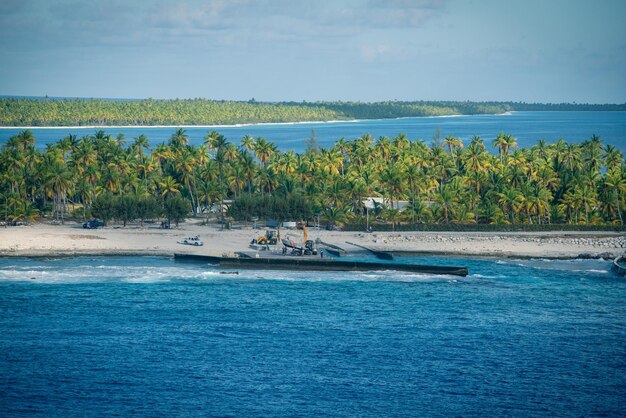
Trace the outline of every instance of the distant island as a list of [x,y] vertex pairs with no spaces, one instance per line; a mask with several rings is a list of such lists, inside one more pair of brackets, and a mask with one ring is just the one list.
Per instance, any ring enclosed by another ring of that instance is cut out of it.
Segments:
[[221,125],[300,122],[305,121],[338,121],[342,120],[463,115],[500,114],[511,111],[626,111],[626,104],[573,104],[569,103],[553,104],[509,102],[431,101],[334,102],[259,102],[253,99],[248,101],[222,101],[203,99],[180,99],[168,100],[146,99],[139,100],[62,98],[18,98],[6,97],[0,99],[0,126],[98,126]]

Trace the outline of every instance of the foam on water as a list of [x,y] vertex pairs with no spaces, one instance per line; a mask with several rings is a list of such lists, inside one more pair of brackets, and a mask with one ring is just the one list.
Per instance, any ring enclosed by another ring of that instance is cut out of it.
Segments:
[[[530,271],[556,271],[566,273],[579,273],[583,275],[610,275],[610,262],[603,260],[586,259],[566,260],[554,260],[546,259],[481,261],[479,265],[470,268],[470,275],[466,278],[449,275],[435,275],[393,271],[347,272],[291,271],[277,270],[251,270],[221,269],[219,267],[201,264],[177,264],[166,258],[152,257],[126,258],[122,257],[100,258],[79,258],[71,259],[15,260],[0,262],[0,281],[25,281],[48,284],[97,283],[117,282],[126,283],[158,283],[188,281],[244,280],[257,280],[317,282],[357,281],[366,282],[454,282],[472,280],[507,280],[507,272],[499,272],[497,265],[502,269],[521,268],[528,271],[525,275],[529,278],[536,277]],[[470,260],[457,259],[450,261],[458,265],[466,265]],[[424,259],[404,260],[404,262],[424,262]],[[437,264],[443,264],[437,259],[430,259]]]
[[570,259],[566,260],[558,259],[549,259],[537,258],[535,259],[526,259],[522,260],[518,259],[500,260],[495,261],[497,264],[502,265],[516,266],[526,268],[544,270],[553,270],[589,273],[606,273],[610,272],[611,262],[603,259]]
[[109,264],[101,264],[93,266],[57,266],[53,259],[45,261],[35,261],[42,264],[33,266],[19,265],[9,265],[0,267],[0,281],[28,281],[36,283],[53,284],[94,283],[119,282],[138,283],[151,283],[168,282],[174,280],[182,280],[205,279],[218,276],[220,272],[216,271],[194,268],[189,268],[185,266],[137,266],[118,264],[114,260]]
[[178,281],[208,281],[236,279],[245,280],[262,280],[300,282],[339,282],[346,281],[379,282],[414,282],[457,281],[459,277],[451,275],[436,275],[409,273],[393,271],[365,272],[306,272],[275,270],[256,271],[252,270],[226,270],[209,267],[205,270],[190,269],[182,267],[168,267],[143,268],[119,266],[96,266],[93,271],[82,268],[72,268],[48,271],[43,268],[36,269],[4,268],[0,269],[0,281],[27,281],[35,283],[52,284],[103,283],[114,282],[137,283],[160,283]]

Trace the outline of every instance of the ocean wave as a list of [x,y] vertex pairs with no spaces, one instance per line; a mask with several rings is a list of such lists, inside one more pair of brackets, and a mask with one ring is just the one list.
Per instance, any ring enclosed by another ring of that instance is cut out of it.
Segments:
[[478,274],[472,274],[468,277],[482,279],[503,279],[507,277],[508,276],[502,275],[492,275],[480,274],[476,273]]
[[41,283],[59,284],[66,283],[91,283],[114,282],[142,283],[157,282],[166,282],[176,280],[184,280],[203,279],[218,276],[220,271],[192,269],[177,266],[167,267],[158,266],[152,267],[138,266],[104,265],[88,266],[75,266],[64,268],[51,268],[47,266],[38,266],[24,267],[8,266],[0,269],[0,280],[7,281],[29,281]]
[[574,270],[576,269],[570,271],[576,272],[593,273],[605,274],[609,274],[611,272],[608,270],[588,269],[582,270]]
[[64,268],[51,268],[47,266],[32,266],[28,267],[6,266],[0,270],[0,281],[24,281],[47,284],[104,283],[161,283],[179,281],[209,281],[234,279],[245,280],[256,280],[322,282],[361,281],[394,282],[418,282],[459,280],[458,276],[446,275],[436,275],[391,271],[353,272],[321,272],[299,271],[269,270],[258,271],[254,270],[224,270],[217,267],[161,266],[148,267],[142,266],[108,265],[87,266],[75,266]]

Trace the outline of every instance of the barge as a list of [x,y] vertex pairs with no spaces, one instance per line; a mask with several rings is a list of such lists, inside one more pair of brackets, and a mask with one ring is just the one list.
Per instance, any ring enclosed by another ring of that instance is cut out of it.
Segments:
[[413,264],[338,260],[318,258],[309,258],[293,256],[261,257],[255,258],[246,256],[240,257],[222,257],[187,254],[174,254],[175,259],[181,261],[204,262],[226,268],[277,270],[298,270],[321,271],[374,271],[389,270],[427,274],[446,275],[467,276],[469,270],[465,267],[421,265]]

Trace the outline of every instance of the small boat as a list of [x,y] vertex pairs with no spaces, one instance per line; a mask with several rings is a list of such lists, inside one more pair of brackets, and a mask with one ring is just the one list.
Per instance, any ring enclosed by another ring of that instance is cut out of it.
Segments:
[[198,236],[194,236],[196,237],[189,237],[185,238],[180,241],[178,241],[179,244],[197,246],[203,246],[203,242],[200,240]]
[[612,271],[621,276],[626,276],[626,255],[622,255],[614,259],[612,266]]
[[296,249],[303,249],[303,247],[291,240],[287,238],[281,240],[284,246],[289,248]]

